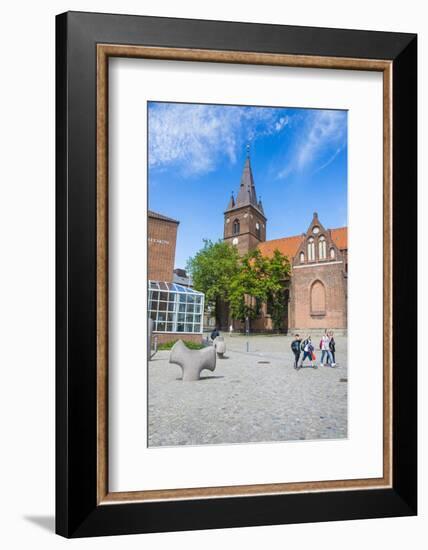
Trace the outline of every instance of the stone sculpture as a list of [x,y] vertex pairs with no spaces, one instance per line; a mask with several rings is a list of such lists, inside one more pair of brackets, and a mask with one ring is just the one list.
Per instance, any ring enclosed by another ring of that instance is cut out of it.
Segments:
[[220,336],[216,337],[213,344],[216,350],[218,358],[223,358],[226,350],[226,345],[223,336]]
[[171,349],[169,360],[170,363],[178,364],[182,370],[182,381],[194,381],[199,380],[201,371],[205,369],[212,371],[214,371],[216,366],[216,352],[215,347],[204,348],[200,350],[191,350],[186,347],[182,340],[178,340]]

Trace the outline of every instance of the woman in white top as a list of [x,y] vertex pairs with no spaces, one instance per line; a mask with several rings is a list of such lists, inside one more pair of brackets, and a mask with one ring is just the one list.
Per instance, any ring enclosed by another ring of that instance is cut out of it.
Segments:
[[329,366],[329,363],[334,368],[336,364],[333,361],[333,357],[330,348],[330,338],[328,334],[327,329],[321,339],[320,346],[321,351],[322,353],[320,366],[324,366],[324,359],[327,355],[329,362],[325,363],[325,366]]

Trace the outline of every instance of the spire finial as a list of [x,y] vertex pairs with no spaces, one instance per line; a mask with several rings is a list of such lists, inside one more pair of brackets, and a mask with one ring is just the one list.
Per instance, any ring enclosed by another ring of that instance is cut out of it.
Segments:
[[248,159],[250,156],[250,145],[251,144],[247,143],[246,148],[246,153]]

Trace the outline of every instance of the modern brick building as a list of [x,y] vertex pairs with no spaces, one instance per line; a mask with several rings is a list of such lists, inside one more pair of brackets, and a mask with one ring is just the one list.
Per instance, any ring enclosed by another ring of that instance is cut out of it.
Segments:
[[179,222],[166,216],[152,211],[148,211],[148,315],[151,320],[153,333],[157,339],[158,343],[164,343],[181,338],[186,341],[201,342],[203,329],[204,295],[177,281],[177,275],[174,270],[176,244]]
[[148,276],[149,280],[164,281],[172,281],[174,268],[176,245],[177,233],[179,222],[163,215],[152,211],[148,211]]
[[[276,249],[288,257],[291,265],[291,273],[290,280],[284,282],[285,287],[286,313],[283,320],[283,331],[316,331],[325,328],[347,330],[347,282],[348,260],[347,227],[328,229],[324,227],[315,211],[306,232],[299,235],[266,241],[267,220],[261,201],[257,199],[249,155],[246,159],[238,193],[236,199],[232,195],[224,215],[224,240],[237,247],[241,256],[257,247],[264,256],[271,257]],[[259,318],[251,322],[253,330],[268,331],[273,329],[272,320],[269,314],[269,304],[263,304]],[[229,319],[227,315],[222,315],[223,328],[233,323],[235,329],[242,329],[242,323]]]

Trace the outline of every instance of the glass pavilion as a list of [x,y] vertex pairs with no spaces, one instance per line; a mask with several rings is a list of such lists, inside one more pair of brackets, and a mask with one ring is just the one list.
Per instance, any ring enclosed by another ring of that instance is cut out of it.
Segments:
[[149,281],[148,296],[148,306],[149,316],[154,322],[153,330],[156,332],[169,333],[197,333],[202,334],[203,330],[204,294],[193,289],[175,283],[154,281]]

